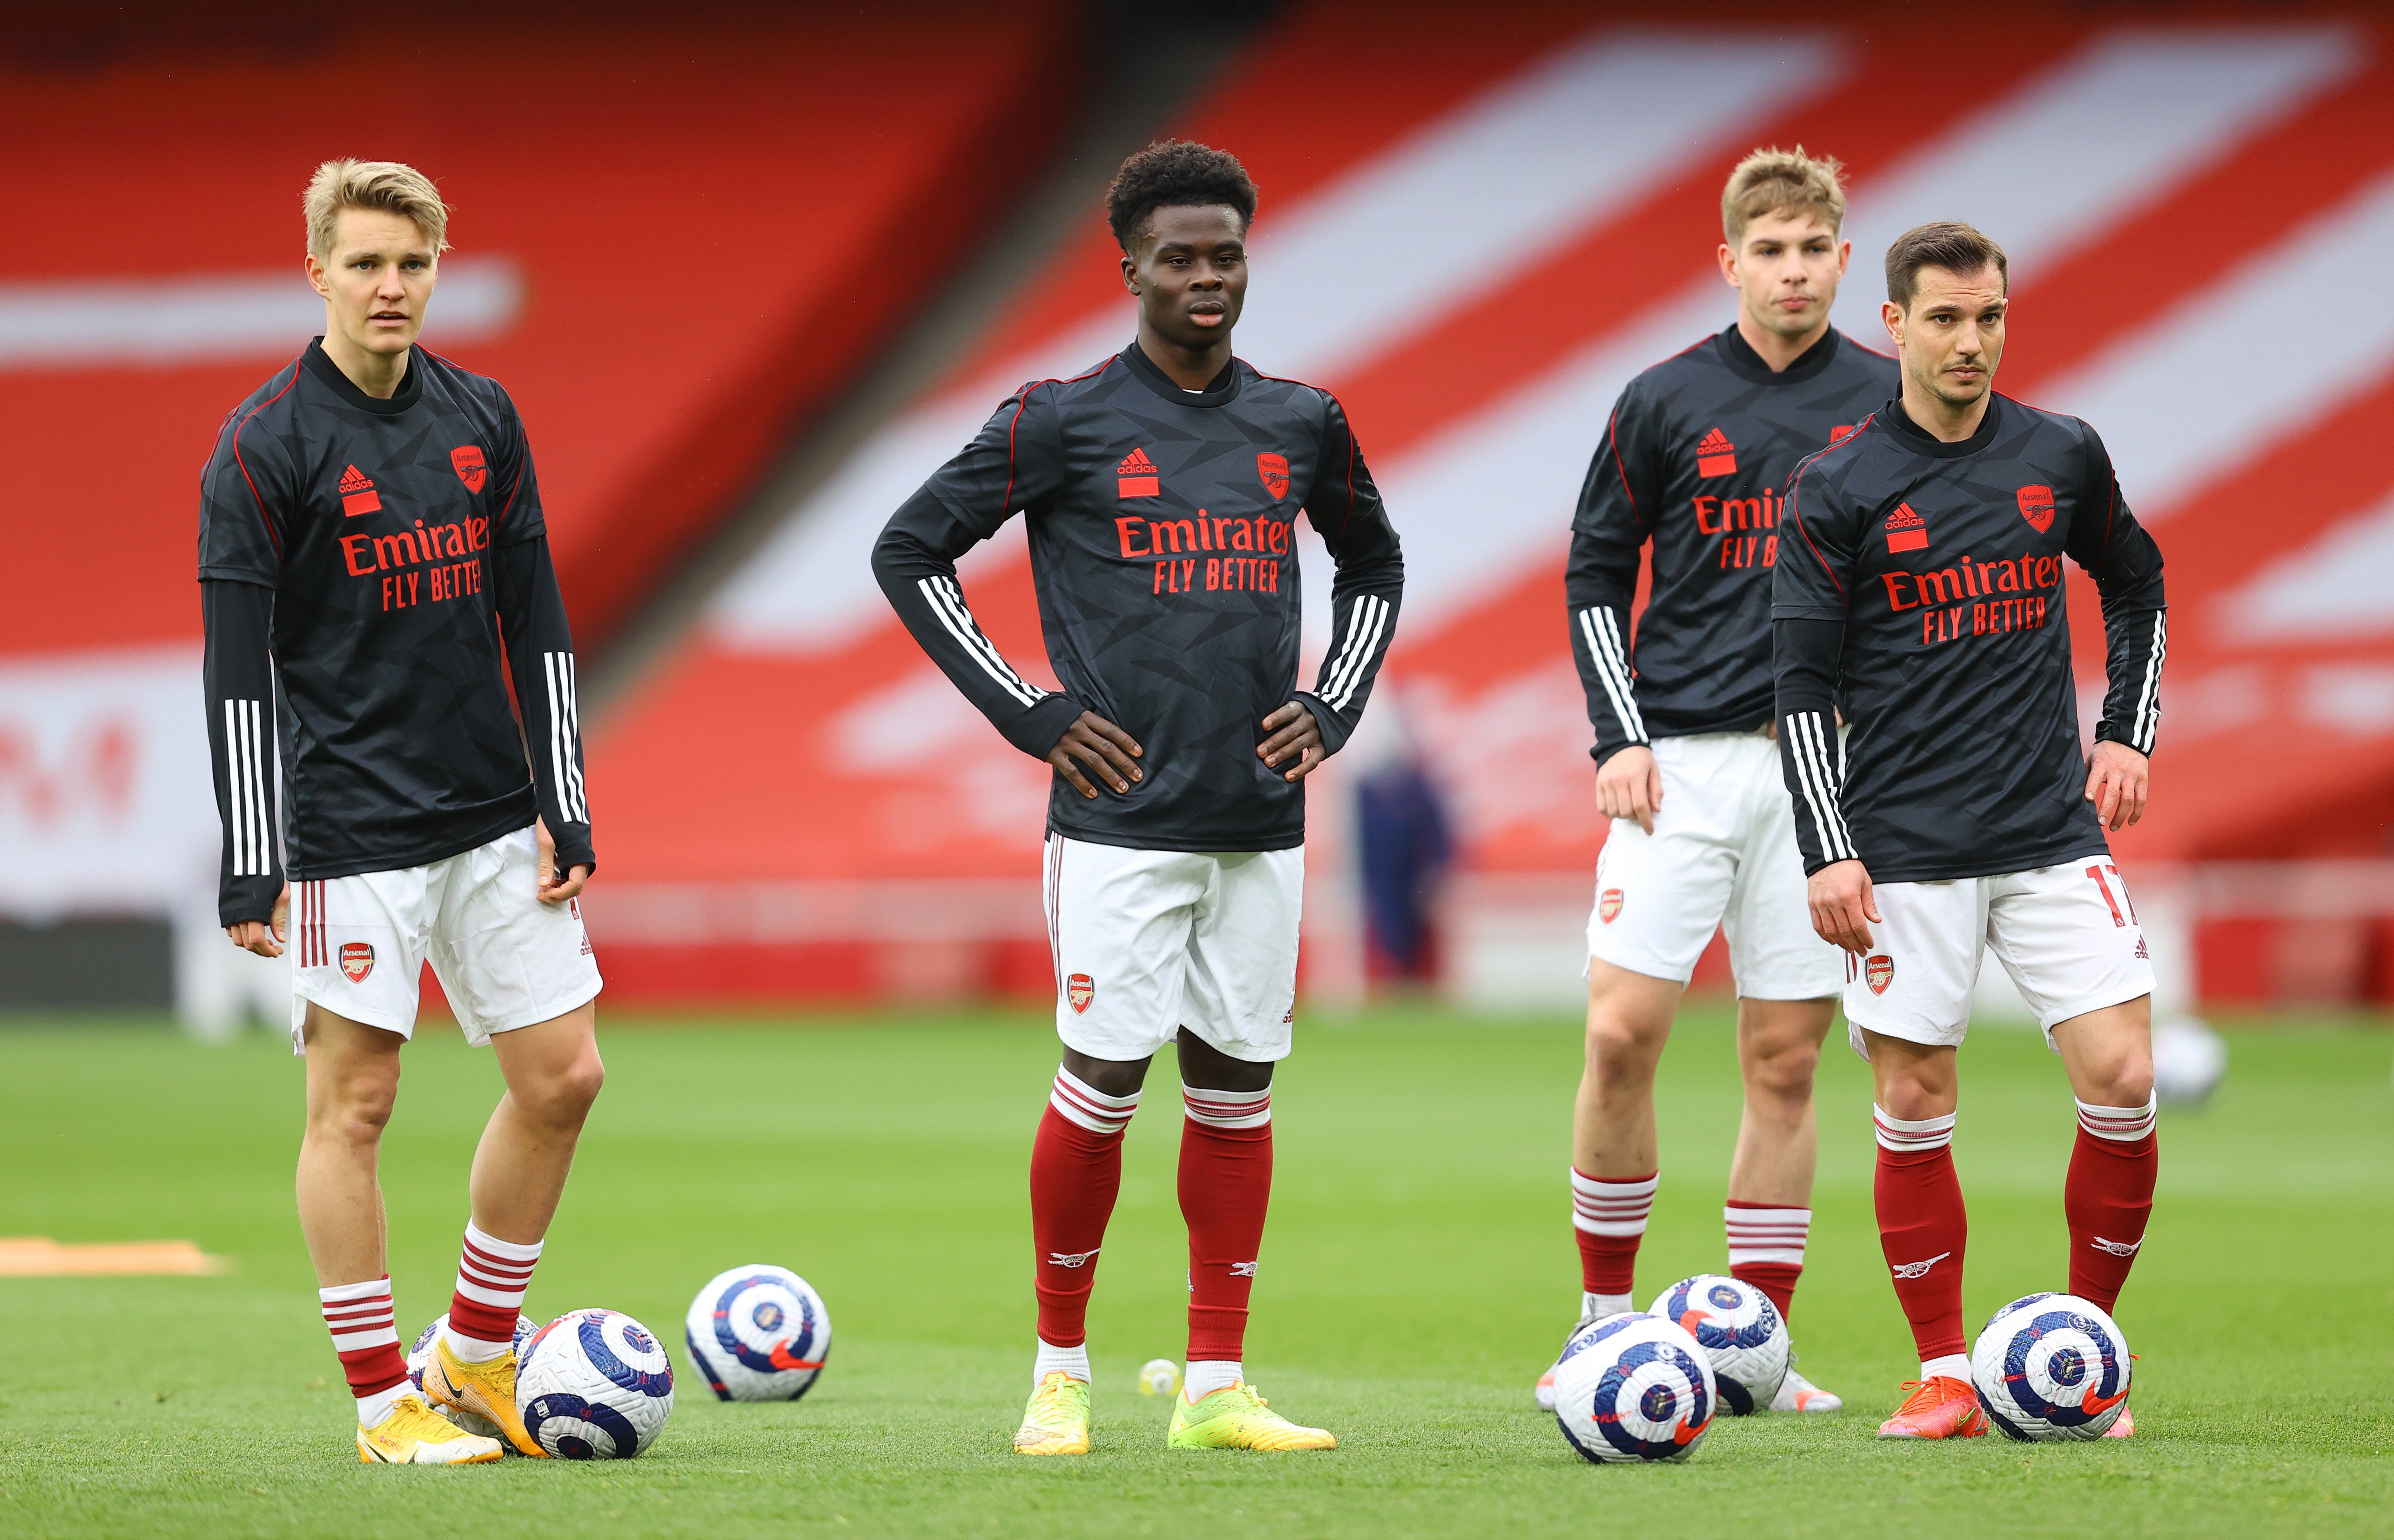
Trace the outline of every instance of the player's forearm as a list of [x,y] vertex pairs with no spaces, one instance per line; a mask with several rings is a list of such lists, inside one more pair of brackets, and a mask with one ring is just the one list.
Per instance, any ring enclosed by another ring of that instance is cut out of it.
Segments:
[[1402,591],[1402,563],[1391,549],[1388,561],[1370,564],[1342,562],[1334,590],[1332,645],[1310,690],[1298,692],[1320,725],[1325,753],[1336,754],[1359,724],[1377,674],[1394,637]]
[[578,714],[578,671],[568,618],[546,539],[542,537],[495,548],[492,553],[495,595],[523,724],[535,793],[542,817],[556,843],[559,870],[596,866]]
[[1043,760],[1078,716],[1083,707],[1069,697],[1033,685],[1010,665],[978,623],[955,578],[954,561],[926,540],[914,523],[921,493],[885,529],[873,553],[874,573],[891,607],[925,652],[958,689],[1015,748]]
[[1793,803],[1798,842],[1808,874],[1835,861],[1856,858],[1857,853],[1842,811],[1842,752],[1837,735],[1835,694],[1845,628],[1842,621],[1782,618],[1772,622],[1775,708],[1783,778]]
[[221,579],[202,583],[204,641],[204,686],[214,789],[223,834],[219,879],[219,921],[226,925],[268,920],[283,883],[280,856],[271,641],[274,592],[253,583]]
[[2134,607],[2105,600],[2107,690],[2102,715],[2094,736],[2099,740],[2116,741],[2149,756],[2154,751],[2160,711],[2161,677],[2167,646],[2166,610],[2161,607]]

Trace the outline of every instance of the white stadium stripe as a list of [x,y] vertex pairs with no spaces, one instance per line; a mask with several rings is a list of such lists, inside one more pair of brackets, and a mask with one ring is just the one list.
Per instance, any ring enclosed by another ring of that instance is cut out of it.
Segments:
[[2382,574],[2394,568],[2394,492],[2355,516],[2338,523],[2306,546],[2279,557],[2219,603],[2228,636],[2243,641],[2309,642],[2384,637],[2394,633],[2394,605],[2387,600]]
[[[1240,324],[1238,353],[1270,373],[1319,380],[1401,344],[1584,232],[1610,213],[1717,160],[1781,109],[1834,85],[1843,51],[1821,34],[1717,32],[1686,34],[1643,31],[1598,33],[1525,69],[1257,225],[1255,254],[1259,281]],[[1115,306],[922,407],[872,437],[719,594],[708,620],[717,641],[736,647],[780,650],[828,645],[878,617],[879,596],[867,560],[872,542],[893,510],[978,431],[1002,397],[1026,380],[1071,377],[1120,350],[1131,333],[1131,312]],[[1352,281],[1353,253],[1425,202],[1441,208],[1441,235],[1408,271],[1410,302],[1394,330],[1384,293]]]
[[2278,439],[2315,418],[2324,403],[2350,396],[2387,377],[2394,346],[2394,307],[2350,303],[2352,274],[2373,270],[2394,245],[2394,176],[2388,175],[2244,263],[2039,393],[2038,405],[2081,417],[2096,427],[2111,452],[2124,492],[2141,522],[2159,522],[2214,483],[2265,455]]

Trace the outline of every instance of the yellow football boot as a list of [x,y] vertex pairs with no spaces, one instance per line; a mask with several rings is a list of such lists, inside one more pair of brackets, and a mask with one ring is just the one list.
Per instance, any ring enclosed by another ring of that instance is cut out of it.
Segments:
[[1167,1447],[1177,1449],[1233,1448],[1277,1451],[1335,1449],[1335,1438],[1324,1429],[1302,1427],[1269,1410],[1266,1399],[1242,1381],[1211,1392],[1192,1404],[1184,1396],[1176,1398],[1176,1408],[1167,1439]]
[[480,1416],[499,1429],[502,1436],[518,1453],[533,1457],[549,1457],[525,1428],[516,1400],[517,1358],[511,1350],[490,1361],[468,1364],[456,1358],[443,1337],[436,1339],[434,1354],[426,1366],[422,1383],[426,1400],[436,1406],[444,1405]]
[[1012,1442],[1017,1453],[1034,1455],[1086,1454],[1089,1449],[1089,1384],[1059,1370],[1048,1373],[1035,1388],[1026,1406],[1024,1419]]
[[483,1463],[501,1459],[504,1449],[497,1440],[464,1432],[434,1412],[417,1395],[404,1394],[395,1402],[389,1414],[375,1428],[357,1429],[357,1446],[362,1463],[439,1465]]

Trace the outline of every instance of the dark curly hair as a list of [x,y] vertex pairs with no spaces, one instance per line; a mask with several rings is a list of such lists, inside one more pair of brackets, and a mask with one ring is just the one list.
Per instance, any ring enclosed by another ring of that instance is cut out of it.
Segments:
[[1258,192],[1238,158],[1227,152],[1190,141],[1175,139],[1156,142],[1125,159],[1107,190],[1108,220],[1120,246],[1127,253],[1134,238],[1157,208],[1170,206],[1227,205],[1238,211],[1243,228],[1253,221]]

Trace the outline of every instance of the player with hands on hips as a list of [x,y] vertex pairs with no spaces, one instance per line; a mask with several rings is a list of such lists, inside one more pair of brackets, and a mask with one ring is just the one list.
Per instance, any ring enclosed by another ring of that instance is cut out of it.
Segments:
[[[2111,1312],[2144,1239],[2158,1169],[2150,1029],[2152,972],[2147,942],[2106,839],[2143,816],[2167,637],[2162,555],[2126,504],[2102,441],[2085,422],[2030,408],[1991,390],[2008,329],[2007,266],[2001,247],[1967,224],[1916,228],[1888,251],[1885,323],[1901,361],[1901,390],[1860,430],[1806,461],[1792,485],[1772,607],[1781,757],[1809,877],[1808,906],[1817,933],[1848,954],[1844,1001],[1851,1045],[1872,1066],[1878,1153],[1874,1194],[1884,1254],[1919,1351],[1921,1373],[1881,1437],[1935,1439],[1984,1433],[1963,1334],[1966,1211],[1951,1153],[1958,1103],[1957,1057],[1983,952],[1992,950],[2031,1006],[2076,1096],[2079,1128],[2063,1190],[2069,1291]],[[2091,575],[2102,604],[2108,686],[2091,752],[2082,752],[2065,604],[2064,559]],[[1853,727],[1841,752],[1835,724],[1840,707]],[[2134,1432],[2124,1411],[2107,1437]]]
[[[1176,1448],[1328,1449],[1335,1440],[1275,1413],[1244,1379],[1243,1337],[1271,1181],[1273,1064],[1290,1051],[1304,855],[1304,779],[1352,735],[1391,637],[1403,579],[1401,549],[1340,405],[1326,390],[1263,374],[1230,351],[1249,278],[1245,247],[1256,191],[1234,157],[1179,140],[1155,145],[1125,162],[1107,197],[1125,287],[1138,304],[1136,339],[1074,380],[1032,382],[1006,398],[980,435],[894,514],[873,555],[880,586],[922,646],[1011,744],[1052,766],[1044,886],[1056,966],[1061,1060],[1033,1147],[1030,1179],[1038,1322],[1031,1394],[1013,1447],[1031,1456],[1085,1454],[1091,1438],[1085,1310],[1121,1173],[1121,1143],[1155,1052],[1176,1046],[1184,1109],[1178,1187],[1190,1235],[1188,1374],[1166,1439]],[[1046,648],[1060,691],[1029,683],[978,627],[956,580],[956,558],[1023,515]],[[1299,591],[1293,524],[1300,509],[1334,561],[1330,653],[1310,690],[1298,690]]]
[[[1789,1315],[1809,1241],[1815,1140],[1811,1080],[1843,977],[1836,953],[1814,934],[1805,911],[1802,866],[1773,749],[1769,607],[1772,570],[1785,556],[1780,492],[1796,463],[1861,420],[1895,388],[1893,362],[1838,333],[1828,319],[1848,258],[1838,163],[1796,150],[1759,150],[1736,165],[1724,189],[1718,266],[1739,308],[1733,324],[1638,376],[1623,392],[1597,444],[1573,524],[1567,583],[1568,622],[1596,741],[1598,808],[1611,824],[1599,858],[1589,937],[1585,1069],[1574,1110],[1571,1190],[1582,1278],[1581,1325],[1633,1309],[1634,1269],[1660,1176],[1652,1084],[1682,991],[1716,930],[1726,931],[1738,997],[1737,1046],[1744,1104],[1723,1209],[1729,1271]],[[1843,1403],[1791,1368],[1771,1404],[1785,1411],[1835,1412]],[[1631,628],[1642,551],[1651,549],[1651,599]],[[1536,1381],[1537,1403],[1552,1406],[1552,1369]]]
[[[415,345],[436,286],[449,215],[431,181],[406,164],[340,160],[322,164],[306,193],[306,273],[325,302],[325,333],[228,416],[204,476],[199,535],[207,722],[223,843],[218,917],[233,945],[294,964],[293,1045],[306,1058],[307,1114],[296,1181],[300,1225],[319,1280],[319,1306],[356,1403],[358,1456],[368,1463],[460,1464],[498,1459],[501,1442],[463,1432],[425,1400],[484,1417],[522,1455],[542,1455],[516,1410],[513,1329],[603,1069],[594,1037],[599,978],[577,901],[596,865],[583,772],[573,645],[546,542],[539,489],[522,422],[503,388]],[[428,959],[470,1043],[492,1046],[507,1087],[476,1149],[454,1298],[418,1395],[400,1348],[376,1170],[381,1132],[395,1104],[401,1048],[415,1027],[418,977]]]

